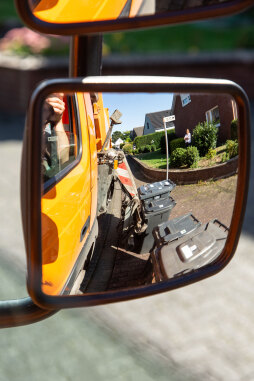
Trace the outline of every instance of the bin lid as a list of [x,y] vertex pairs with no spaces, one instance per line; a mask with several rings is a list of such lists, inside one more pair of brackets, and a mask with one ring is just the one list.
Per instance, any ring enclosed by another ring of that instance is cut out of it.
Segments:
[[153,199],[144,203],[144,209],[145,213],[153,213],[164,212],[168,210],[168,209],[172,209],[176,204],[175,200],[171,197],[166,197],[168,198]]
[[142,185],[138,190],[139,195],[141,200],[143,200],[172,191],[175,187],[176,185],[173,181],[169,180],[163,180],[163,181],[151,183],[151,184]]
[[168,279],[181,274],[195,270],[210,263],[218,257],[223,249],[228,235],[228,228],[217,220],[213,220],[208,223],[197,227],[193,232],[186,235],[173,241],[172,241],[158,249],[157,254],[159,264],[163,279]]
[[159,244],[169,242],[181,237],[186,234],[191,232],[201,225],[201,223],[195,216],[190,213],[180,216],[158,225],[155,229],[156,236]]

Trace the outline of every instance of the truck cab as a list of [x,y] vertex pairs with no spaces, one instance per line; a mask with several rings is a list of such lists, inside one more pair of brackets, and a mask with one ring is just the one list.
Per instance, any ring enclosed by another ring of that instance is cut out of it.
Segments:
[[[109,125],[108,111],[104,106],[101,94],[75,93],[64,96],[65,109],[62,118],[65,133],[67,137],[68,159],[62,164],[59,158],[54,165],[54,172],[45,170],[43,182],[43,194],[41,203],[42,213],[42,236],[43,288],[45,293],[54,294],[68,293],[71,289],[71,284],[83,266],[90,250],[89,241],[88,236],[93,235],[93,243],[97,232],[97,196],[98,180],[97,153],[101,150]],[[58,137],[48,136],[47,141],[51,148],[59,143]]]

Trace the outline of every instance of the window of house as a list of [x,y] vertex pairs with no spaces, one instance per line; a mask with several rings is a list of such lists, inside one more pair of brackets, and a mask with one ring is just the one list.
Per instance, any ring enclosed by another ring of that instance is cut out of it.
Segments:
[[215,107],[211,109],[206,112],[206,121],[209,123],[214,123],[218,128],[220,125],[220,119],[219,108],[220,107],[216,106]]
[[65,110],[60,120],[56,122],[53,117],[51,121],[49,118],[43,127],[42,170],[44,186],[44,189],[48,189],[52,184],[54,184],[67,174],[76,163],[78,159],[80,151],[80,135],[79,130],[76,125],[77,118],[72,117],[78,113],[76,113],[75,96],[65,96],[63,100],[65,104]]
[[191,102],[191,99],[190,94],[180,94],[182,105],[182,107],[184,107]]

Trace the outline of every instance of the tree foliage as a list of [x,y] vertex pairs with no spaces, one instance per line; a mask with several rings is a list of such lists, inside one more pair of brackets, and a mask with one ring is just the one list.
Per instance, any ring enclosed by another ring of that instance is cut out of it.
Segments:
[[112,134],[112,142],[115,143],[120,137],[123,141],[124,140],[124,136],[122,132],[120,131],[114,131]]

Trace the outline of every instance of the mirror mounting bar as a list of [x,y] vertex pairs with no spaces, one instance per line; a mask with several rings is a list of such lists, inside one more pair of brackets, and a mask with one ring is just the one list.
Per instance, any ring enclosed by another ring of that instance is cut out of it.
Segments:
[[21,326],[35,323],[45,319],[55,314],[58,311],[50,310],[45,310],[39,307],[34,303],[30,297],[27,298],[16,300],[0,301],[0,328],[7,328]]
[[[76,76],[101,75],[102,55],[102,35],[96,35],[94,36],[76,36],[72,38],[70,53],[70,71],[69,76],[78,77]],[[34,303],[30,297],[26,297],[26,298],[15,300],[0,301],[0,328],[7,328],[21,326],[35,323],[45,319],[53,315],[59,311],[57,310],[47,310],[41,308]]]
[[101,76],[102,62],[102,35],[96,35],[91,36],[85,35],[80,35],[72,37],[70,47],[69,70],[69,77],[78,77],[97,76]]

